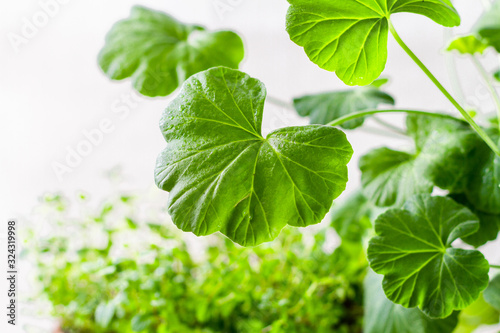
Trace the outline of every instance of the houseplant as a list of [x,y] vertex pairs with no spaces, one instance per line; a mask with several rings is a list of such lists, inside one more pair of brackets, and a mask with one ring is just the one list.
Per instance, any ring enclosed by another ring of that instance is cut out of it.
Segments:
[[[415,142],[412,152],[379,147],[362,157],[359,164],[363,186],[362,193],[344,201],[340,216],[333,214],[334,226],[342,237],[353,237],[350,231],[356,230],[360,244],[371,229],[366,221],[372,221],[374,234],[367,245],[367,256],[371,269],[384,276],[383,281],[364,285],[382,284],[385,295],[401,318],[420,318],[422,331],[453,331],[458,313],[465,319],[468,309],[484,299],[489,306],[498,307],[494,300],[500,292],[495,282],[490,283],[489,271],[500,267],[487,261],[477,248],[498,237],[500,216],[500,121],[482,112],[469,112],[451,94],[403,41],[391,21],[391,16],[403,12],[422,15],[447,28],[460,25],[460,16],[449,0],[412,1],[408,0],[358,0],[328,1],[290,0],[286,26],[291,40],[303,48],[310,60],[325,70],[334,72],[345,84],[364,86],[346,91],[300,97],[293,102],[298,114],[310,117],[313,125],[278,129],[263,138],[260,129],[266,92],[263,83],[235,69],[243,56],[241,41],[232,32],[207,32],[203,27],[182,24],[169,16],[140,7],[134,9],[130,18],[115,25],[99,58],[102,69],[113,79],[133,78],[135,87],[146,96],[166,96],[182,83],[182,89],[165,110],[160,125],[168,146],[159,156],[155,172],[157,186],[170,193],[168,206],[173,222],[181,229],[199,235],[207,235],[219,231],[233,241],[245,246],[253,246],[275,239],[284,225],[303,227],[321,222],[347,184],[347,165],[352,155],[352,148],[340,126],[347,130],[359,129],[367,116],[394,112],[407,114],[405,134]],[[422,71],[458,111],[456,115],[416,110],[379,109],[380,104],[394,104],[393,98],[382,91],[384,81],[377,80],[385,67],[389,33]],[[487,49],[500,52],[500,4],[498,0],[486,11],[469,35],[458,38],[450,43],[448,51],[470,56],[489,87],[500,119],[500,99],[493,83],[500,73],[487,73],[478,57]],[[402,319],[390,323],[386,330],[400,332],[411,327],[400,328]],[[467,249],[459,243],[459,239],[477,249]],[[365,326],[365,330],[377,331],[374,324]],[[444,195],[431,195],[438,187]],[[373,312],[387,311],[383,305]]]

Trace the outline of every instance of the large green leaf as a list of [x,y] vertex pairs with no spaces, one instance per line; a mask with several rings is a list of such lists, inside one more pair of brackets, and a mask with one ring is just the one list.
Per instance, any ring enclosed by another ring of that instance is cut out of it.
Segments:
[[479,251],[454,248],[451,245],[456,239],[470,235],[477,231],[479,224],[475,215],[465,207],[455,203],[452,199],[444,197],[431,197],[427,195],[419,195],[408,201],[403,209],[392,209],[379,216],[375,223],[375,230],[378,236],[371,239],[368,250],[368,259],[373,270],[385,276],[383,286],[385,293],[390,300],[405,307],[418,307],[429,316],[439,318],[447,317],[455,310],[463,309],[475,301],[488,284],[489,263]]
[[498,81],[500,81],[500,70],[497,71],[493,74],[494,78]]
[[[468,200],[473,204],[475,208],[486,213],[495,214],[500,214],[500,157],[495,154],[486,144],[481,143],[474,152],[471,157],[471,160],[474,161],[474,169],[470,176],[466,192]],[[492,137],[498,140],[500,147],[500,136],[496,132]]]
[[492,6],[479,20],[476,26],[476,30],[480,36],[484,38],[489,45],[494,47],[500,53],[500,0],[495,0]]
[[362,173],[362,182],[364,195],[377,205],[382,207],[396,205],[401,206],[408,199],[414,195],[420,193],[432,193],[433,185],[423,174],[424,169],[417,155],[410,154],[405,152],[397,151],[387,148],[380,148],[372,151],[360,158],[359,167]]
[[416,308],[408,309],[394,303],[387,299],[381,286],[382,280],[381,276],[374,273],[370,270],[365,279],[364,284],[364,305],[365,309],[364,324],[364,333],[452,333],[458,321],[456,312],[445,319],[433,319],[427,316]]
[[[294,106],[300,116],[306,117],[310,117],[311,124],[327,124],[336,119],[354,112],[375,109],[381,104],[387,104],[394,105],[395,101],[391,96],[381,91],[377,85],[370,85],[370,86],[342,91],[337,91],[305,96],[294,99]],[[346,122],[340,126],[346,129],[353,129],[362,125],[365,118],[359,118],[354,120]]]
[[475,134],[465,122],[451,119],[414,115],[408,115],[407,120],[408,133],[414,140],[418,158],[421,162],[421,166],[424,176],[440,188],[455,192],[464,190],[467,184],[469,175],[475,167],[473,159],[470,158],[470,153],[482,142],[479,136]]
[[288,0],[291,5],[287,17],[287,30],[293,42],[303,47],[310,60],[320,67],[330,71],[335,71],[338,77],[345,83],[349,85],[368,85],[381,74],[385,66],[387,58],[387,43],[389,27],[389,16],[394,13],[406,12],[425,15],[439,24],[449,27],[460,25],[460,17],[449,0],[429,0],[425,1],[405,0],[344,0],[340,1],[322,0]]
[[434,185],[453,192],[465,191],[469,182],[472,171],[477,170],[477,160],[470,156],[482,141],[470,128],[466,123],[456,120],[437,117],[410,115],[407,119],[408,134],[415,140],[415,151],[411,153],[401,152],[386,148],[376,149],[361,158],[359,163],[362,174],[362,182],[365,195],[373,200],[376,205],[383,206],[401,205],[414,194],[431,193]]
[[203,27],[183,24],[169,15],[142,7],[137,6],[132,9],[130,17],[115,24],[106,37],[106,44],[99,54],[99,64],[102,69],[111,79],[120,80],[131,77],[135,88],[142,94],[148,96],[165,96],[171,93],[190,76],[201,71],[217,66],[225,66],[237,69],[244,56],[243,43],[238,35],[229,31],[208,32]]
[[500,275],[498,275],[490,281],[489,285],[485,291],[484,292],[484,297],[486,302],[492,306],[497,310],[500,311]]
[[469,236],[463,238],[463,241],[473,246],[478,247],[483,245],[490,241],[495,240],[498,236],[500,224],[500,215],[495,215],[482,212],[476,209],[475,208],[466,197],[464,194],[451,194],[450,197],[458,203],[467,207],[479,218],[480,226],[477,232]]
[[459,37],[453,40],[449,45],[447,49],[449,51],[457,51],[462,54],[466,54],[473,55],[476,53],[482,54],[489,46],[474,36],[470,35],[466,36]]
[[342,131],[331,127],[315,125],[283,128],[272,132],[265,139],[261,134],[261,125],[266,92],[263,84],[243,73],[226,68],[214,68],[193,76],[185,83],[179,95],[166,109],[161,122],[161,128],[168,145],[158,158],[156,169],[156,183],[160,188],[170,192],[169,211],[175,224],[184,231],[190,231],[198,235],[206,235],[220,231],[234,241],[243,245],[254,245],[274,239],[285,225],[304,226],[320,222],[329,210],[333,201],[345,188],[347,180],[347,165],[352,155],[352,148]]

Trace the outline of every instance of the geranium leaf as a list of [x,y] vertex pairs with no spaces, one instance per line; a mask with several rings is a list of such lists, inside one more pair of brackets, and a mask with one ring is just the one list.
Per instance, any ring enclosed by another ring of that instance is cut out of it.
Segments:
[[416,308],[408,309],[400,305],[394,303],[387,299],[382,288],[382,277],[370,270],[365,279],[364,284],[364,304],[365,308],[364,327],[363,333],[437,333],[450,333],[454,331],[458,321],[457,312],[444,319],[433,319],[429,317]]
[[360,158],[359,167],[362,173],[362,182],[364,195],[377,205],[383,207],[395,205],[401,206],[408,199],[414,195],[420,193],[431,193],[433,188],[433,184],[423,176],[424,168],[420,166],[421,162],[416,155],[411,154],[386,148],[380,148],[372,151]]
[[[465,192],[469,201],[473,204],[475,208],[486,213],[495,214],[500,214],[500,158],[485,144],[481,142],[470,158],[474,163],[474,171],[470,174],[468,185]],[[497,132],[491,134],[491,136],[498,141],[500,146],[500,137]]]
[[477,169],[477,159],[471,159],[470,155],[482,141],[470,128],[465,122],[449,119],[416,115],[409,115],[407,119],[407,132],[415,141],[415,151],[411,153],[401,152],[386,148],[376,149],[361,158],[359,166],[362,173],[362,182],[365,196],[371,199],[376,205],[385,207],[395,205],[400,206],[414,194],[431,193],[434,186],[451,191],[463,192],[468,187],[472,171]]
[[266,93],[263,83],[239,71],[226,68],[214,68],[193,76],[186,81],[179,95],[166,109],[161,122],[161,128],[168,145],[158,158],[156,169],[156,183],[162,189],[170,192],[169,211],[175,224],[184,231],[190,231],[198,235],[206,235],[219,231],[241,245],[254,245],[274,239],[285,225],[305,226],[320,222],[330,209],[332,202],[345,188],[347,180],[347,165],[352,155],[352,149],[343,132],[332,127],[315,125],[283,128],[272,132],[265,139],[260,132]]
[[130,17],[115,24],[106,37],[106,44],[99,54],[99,65],[109,78],[116,80],[120,80],[131,77],[136,90],[147,96],[165,96],[171,93],[190,76],[201,71],[217,66],[225,66],[237,69],[244,56],[244,48],[241,38],[233,32],[227,31],[208,32],[201,26],[183,24],[167,14],[138,6],[132,9]]
[[379,78],[371,83],[370,86],[377,88],[381,88],[381,87],[389,82],[389,79],[387,78]]
[[290,6],[287,17],[287,30],[293,42],[303,47],[310,60],[322,68],[331,71],[335,71],[338,77],[345,83],[349,85],[367,85],[379,77],[385,66],[387,58],[387,43],[389,27],[389,16],[394,13],[406,12],[424,15],[441,25],[449,27],[460,25],[460,17],[449,0],[429,0],[425,1],[403,0],[345,0],[341,1],[321,0],[289,0]]
[[430,317],[441,318],[447,317],[455,310],[463,309],[475,301],[488,284],[489,263],[479,251],[454,248],[451,245],[456,239],[470,235],[477,231],[479,227],[478,219],[469,209],[456,203],[452,199],[444,197],[432,197],[428,195],[418,195],[407,202],[403,209],[392,209],[379,216],[375,223],[375,230],[378,236],[373,238],[369,243],[368,254],[370,265],[374,271],[385,276],[383,286],[386,296],[392,301],[405,307],[418,307]]
[[472,55],[476,53],[482,54],[488,47],[488,43],[487,45],[473,35],[459,37],[453,40],[449,45],[447,49],[449,51],[453,51],[453,50],[457,51],[462,54],[467,54]]
[[464,190],[467,184],[470,173],[475,167],[475,166],[469,155],[482,141],[468,125],[464,122],[456,120],[415,115],[409,115],[407,118],[407,129],[409,135],[414,139],[416,149],[422,170],[425,177],[439,187],[454,192],[460,192]]
[[487,288],[484,292],[484,298],[486,302],[492,306],[497,310],[500,311],[500,275],[497,275],[496,277],[491,280]]
[[484,13],[482,17],[479,20],[475,28],[477,32],[489,45],[494,47],[500,53],[500,0],[495,0],[490,9]]
[[[311,95],[301,97],[294,100],[294,106],[299,115],[306,117],[310,117],[311,124],[327,124],[336,119],[354,112],[375,109],[381,104],[395,105],[395,101],[391,96],[379,90],[378,82],[374,81],[375,85],[342,91],[337,91]],[[365,118],[358,118],[358,119],[346,122],[340,126],[346,129],[353,129],[362,125]]]
[[498,81],[500,81],[500,70],[499,70],[493,74],[494,78]]
[[489,214],[480,211],[475,208],[469,201],[464,194],[451,194],[450,197],[458,203],[467,207],[479,218],[480,226],[477,232],[469,236],[462,238],[463,241],[475,247],[478,247],[483,245],[490,241],[495,240],[498,236],[500,224],[500,215]]

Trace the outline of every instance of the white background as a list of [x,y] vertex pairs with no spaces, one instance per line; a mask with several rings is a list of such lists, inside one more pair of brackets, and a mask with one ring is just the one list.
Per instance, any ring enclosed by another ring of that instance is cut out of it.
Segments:
[[[204,25],[211,29],[230,29],[239,33],[245,41],[246,57],[240,69],[265,82],[269,95],[285,100],[305,94],[346,88],[335,75],[320,69],[309,61],[302,49],[290,41],[285,29],[285,16],[288,5],[285,0],[219,0],[230,7],[231,11],[221,12],[216,9],[217,0],[193,0],[134,1],[126,0],[67,0],[37,33],[16,49],[9,40],[14,34],[21,35],[26,20],[31,22],[43,10],[38,0],[9,1],[0,2],[0,216],[4,222],[9,217],[17,217],[22,225],[42,193],[59,191],[70,195],[81,189],[97,198],[103,197],[115,189],[105,178],[105,173],[119,165],[123,171],[122,188],[135,190],[154,189],[153,172],[156,156],[164,146],[157,122],[170,98],[142,99],[123,120],[113,112],[113,107],[124,105],[121,97],[134,94],[129,81],[112,82],[104,76],[97,66],[96,57],[104,42],[104,36],[113,23],[128,16],[131,6],[139,4],[170,13],[182,21]],[[392,78],[387,90],[397,98],[397,107],[457,112],[390,37],[388,62],[384,76]],[[447,87],[451,86],[443,51],[445,30],[428,19],[414,15],[399,14],[394,16],[394,24],[404,40]],[[53,170],[54,162],[64,163],[68,149],[75,149],[85,138],[83,132],[93,130],[105,117],[113,124],[114,132],[105,135],[103,141],[72,171],[59,180]],[[358,158],[370,148],[383,145],[408,146],[407,141],[360,132],[347,134],[356,152],[351,165],[348,192],[359,186],[359,173],[356,168]],[[486,90],[467,59],[458,59],[467,105],[493,112],[493,105],[486,95]],[[463,26],[448,33],[461,34],[470,29],[483,10],[481,0],[456,0],[455,4],[463,19]],[[287,125],[307,123],[287,110],[267,104],[264,126],[267,130]],[[498,63],[497,58],[489,52],[485,59],[486,68],[493,69]],[[401,116],[390,116],[391,121],[401,121]]]

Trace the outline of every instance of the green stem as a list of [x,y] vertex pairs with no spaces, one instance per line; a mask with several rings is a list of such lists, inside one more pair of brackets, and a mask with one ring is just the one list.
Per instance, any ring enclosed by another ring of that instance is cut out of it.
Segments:
[[383,120],[378,118],[379,117],[374,116],[373,119],[376,122],[380,125],[381,125],[394,132],[401,135],[406,135],[406,132],[398,127],[391,124]]
[[453,116],[440,113],[421,111],[416,110],[396,109],[390,109],[388,110],[370,110],[352,113],[345,116],[339,118],[327,124],[327,126],[338,126],[348,121],[359,118],[377,114],[386,113],[399,113],[416,114],[426,116],[438,117],[442,118],[451,119],[459,121],[464,121],[461,119],[459,119]]
[[[401,134],[407,137],[405,133],[400,129],[394,126],[394,132],[400,136],[396,136],[391,132],[383,131],[376,128],[370,128],[365,126],[365,127],[359,129],[359,130],[367,133],[372,134],[390,137],[392,138],[396,137],[401,138]],[[295,109],[292,104],[275,97],[271,96],[267,96],[266,101],[267,102],[276,106],[295,111]],[[388,125],[392,126],[393,125],[387,124]],[[381,121],[379,120],[379,122],[383,122]]]
[[362,132],[364,132],[370,134],[388,137],[392,138],[403,139],[409,139],[409,137],[405,134],[401,134],[397,132],[393,131],[388,131],[383,129],[372,127],[367,126],[363,126],[355,130]]
[[495,102],[496,106],[498,119],[500,124],[500,97],[497,91],[493,85],[492,81],[488,73],[476,56],[472,55],[471,58],[476,67],[483,78],[483,79],[491,93]]
[[490,265],[490,268],[499,269],[500,269],[500,265]]
[[393,36],[398,43],[403,49],[411,58],[421,69],[429,78],[444,95],[455,107],[462,115],[469,124],[485,142],[499,157],[500,155],[500,149],[481,127],[477,124],[467,112],[453,97],[436,78],[420,60],[403,41],[399,36],[391,22],[389,21],[390,30]]
[[275,97],[271,96],[267,96],[266,101],[279,107],[285,108],[286,109],[295,110],[292,104]]
[[[454,56],[452,52],[445,52],[445,61],[448,73],[451,83],[452,89],[458,100],[462,104],[467,104],[464,92],[461,83],[460,78],[458,74],[456,61]],[[447,43],[453,39],[453,34],[451,29],[445,27],[444,32],[444,37]]]

